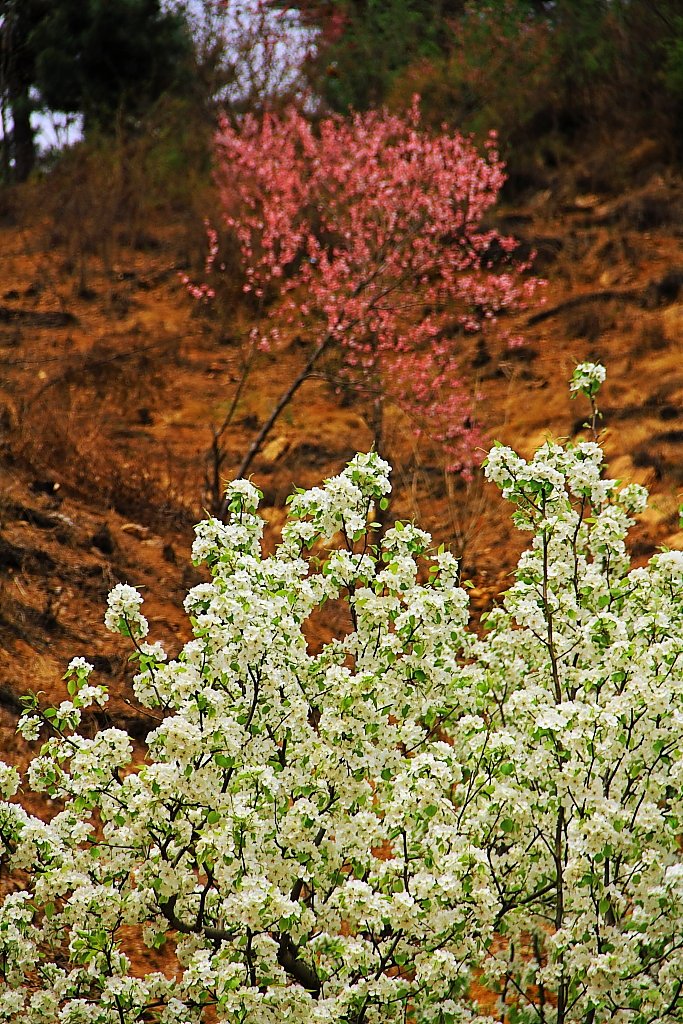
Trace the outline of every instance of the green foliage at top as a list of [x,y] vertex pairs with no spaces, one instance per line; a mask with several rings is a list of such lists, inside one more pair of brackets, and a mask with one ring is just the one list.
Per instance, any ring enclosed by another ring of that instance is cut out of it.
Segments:
[[335,110],[360,109],[383,102],[400,108],[415,91],[423,96],[425,113],[436,124],[445,121],[479,134],[497,128],[504,145],[521,153],[530,142],[552,134],[571,138],[595,122],[606,128],[646,125],[648,130],[661,130],[674,140],[683,96],[683,18],[679,0],[448,0],[436,4],[420,0],[337,0],[322,6],[299,0],[304,13],[323,22],[323,39],[315,69],[317,88]]
[[191,41],[186,24],[178,15],[163,11],[158,0],[61,0],[46,6],[28,36],[27,43],[34,56],[35,84],[45,105],[53,110],[84,113],[87,126],[104,126],[119,114],[138,115],[166,91],[176,90],[187,81],[190,63]]
[[437,60],[448,44],[449,19],[461,14],[464,6],[463,0],[442,0],[436,3],[431,0],[342,0],[334,5],[334,12],[344,26],[341,36],[322,48],[322,61],[317,70],[321,73],[321,89],[327,101],[337,110],[364,109],[384,101],[401,71],[419,59]]
[[138,122],[162,96],[186,94],[197,80],[192,36],[184,15],[163,9],[160,0],[0,0],[0,103],[3,113],[3,126],[12,125],[2,138],[2,176],[23,182],[34,167],[36,153],[31,115],[38,109],[82,114],[87,134],[99,129],[110,133]]

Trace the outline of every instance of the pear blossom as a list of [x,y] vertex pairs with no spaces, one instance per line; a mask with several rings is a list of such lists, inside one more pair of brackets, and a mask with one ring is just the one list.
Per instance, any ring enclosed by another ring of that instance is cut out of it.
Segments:
[[[133,643],[135,697],[157,717],[140,764],[123,730],[81,728],[83,707],[107,700],[83,657],[72,660],[65,678],[69,698],[51,709],[29,696],[18,729],[30,743],[44,734],[23,783],[55,801],[42,821],[22,807],[17,770],[0,764],[0,862],[12,879],[0,902],[0,1020],[33,1024],[108,1024],[225,1022],[347,1024],[546,1022],[550,1024],[683,1024],[683,552],[661,551],[636,570],[630,567],[625,538],[645,493],[607,478],[597,442],[545,443],[529,461],[500,445],[491,450],[485,471],[515,506],[515,522],[532,535],[508,592],[474,630],[456,559],[412,523],[397,523],[378,540],[372,506],[389,492],[389,466],[374,452],[358,456],[338,475],[292,498],[281,542],[270,555],[262,551],[257,489],[243,480],[228,488],[229,521],[200,525],[192,557],[206,564],[210,579],[191,589],[185,604],[194,634],[175,658],[143,637],[140,593],[122,583],[111,594],[106,620]],[[322,643],[310,620],[329,601],[346,612],[342,628]],[[162,972],[130,959],[131,942],[166,951]]]

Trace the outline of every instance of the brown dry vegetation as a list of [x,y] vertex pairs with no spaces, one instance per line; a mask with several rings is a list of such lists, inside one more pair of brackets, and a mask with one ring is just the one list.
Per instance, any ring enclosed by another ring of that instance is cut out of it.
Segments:
[[[153,634],[175,651],[188,636],[181,600],[199,575],[188,563],[192,525],[208,501],[206,490],[211,430],[225,415],[240,375],[240,335],[247,313],[236,307],[221,317],[194,306],[178,279],[178,271],[201,264],[202,220],[192,212],[151,216],[121,194],[130,185],[84,174],[77,180],[57,175],[6,195],[0,221],[0,741],[6,758],[22,764],[27,753],[14,735],[20,693],[42,689],[45,701],[63,699],[59,680],[71,656],[87,655],[113,694],[106,718],[141,740],[151,723],[130,701],[126,645],[103,631],[106,592],[118,580],[142,587]],[[477,414],[488,433],[528,455],[547,437],[580,433],[586,410],[568,399],[567,380],[576,361],[600,359],[609,370],[602,400],[606,446],[613,475],[650,486],[653,503],[633,533],[633,554],[642,562],[661,544],[683,548],[677,518],[683,475],[683,182],[659,160],[658,147],[646,141],[619,156],[619,175],[605,173],[615,155],[605,152],[591,163],[547,178],[543,187],[498,210],[498,224],[537,253],[536,270],[548,279],[546,302],[519,321],[528,343],[518,350],[473,347],[462,356],[462,373],[479,398]],[[509,524],[509,510],[479,476],[469,483],[445,477],[433,452],[417,446],[406,423],[390,423],[388,456],[395,464],[393,516],[414,518],[463,557],[476,611],[484,608],[505,585],[523,541]],[[253,478],[264,492],[270,544],[284,516],[283,502],[293,485],[311,485],[336,472],[355,451],[371,445],[370,411],[357,396],[340,394],[323,378],[308,382],[282,419],[254,466]],[[305,346],[294,340],[256,366],[225,438],[225,476],[238,465],[253,432],[305,356]]]

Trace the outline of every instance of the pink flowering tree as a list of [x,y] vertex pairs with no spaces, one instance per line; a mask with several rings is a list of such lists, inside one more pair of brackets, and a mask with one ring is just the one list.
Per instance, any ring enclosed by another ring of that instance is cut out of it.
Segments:
[[[244,272],[244,292],[253,297],[260,314],[250,340],[255,347],[276,349],[279,335],[291,325],[310,342],[309,354],[299,373],[290,381],[244,457],[238,473],[244,476],[279,415],[314,371],[333,366],[339,378],[371,399],[376,443],[381,443],[383,409],[388,401],[399,406],[416,425],[444,447],[449,468],[456,470],[471,467],[480,438],[458,363],[474,338],[499,326],[499,317],[526,304],[537,283],[514,257],[515,241],[482,226],[484,216],[496,201],[505,177],[492,135],[482,156],[469,140],[445,130],[435,136],[422,128],[417,100],[404,116],[377,110],[348,118],[328,117],[315,126],[293,107],[281,114],[247,115],[236,124],[224,118],[217,135],[217,178],[224,225],[237,239]],[[218,252],[211,266],[221,265]],[[507,330],[508,342],[519,341]]]

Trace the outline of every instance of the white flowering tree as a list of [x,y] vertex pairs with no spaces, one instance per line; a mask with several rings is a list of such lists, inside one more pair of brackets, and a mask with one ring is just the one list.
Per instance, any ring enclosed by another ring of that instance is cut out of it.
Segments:
[[[510,1021],[646,1022],[683,1020],[683,802],[683,552],[666,551],[653,557],[648,567],[630,570],[624,542],[632,514],[643,510],[648,496],[643,488],[601,478],[602,451],[594,441],[572,445],[544,444],[529,464],[502,445],[490,451],[485,472],[517,507],[516,524],[533,532],[532,546],[520,559],[515,583],[487,621],[488,631],[466,669],[476,691],[469,762],[496,775],[486,807],[488,827],[504,833],[486,855],[499,907],[494,925],[498,937],[487,957],[486,976],[499,987]],[[596,423],[595,395],[605,376],[603,367],[584,363],[576,368],[571,387],[589,398]]]
[[[263,558],[257,489],[241,480],[228,489],[231,520],[200,523],[192,557],[210,567],[211,581],[193,588],[185,602],[195,636],[172,661],[147,635],[138,592],[122,584],[111,593],[106,623],[131,639],[139,669],[132,686],[139,704],[159,718],[143,765],[133,765],[129,736],[114,728],[87,737],[85,709],[106,700],[105,688],[89,684],[89,663],[75,658],[66,674],[69,697],[56,709],[30,702],[19,728],[30,741],[48,732],[25,782],[56,802],[49,822],[23,810],[15,768],[1,769],[0,850],[14,886],[0,908],[0,1017],[35,1024],[176,1024],[220,1020],[234,1024],[510,1021],[542,1024],[683,1021],[683,705],[683,553],[663,551],[642,569],[629,570],[623,538],[646,493],[602,478],[602,451],[594,441],[571,445],[544,444],[529,463],[500,445],[489,454],[486,473],[516,505],[516,522],[534,535],[513,584],[479,636],[468,624],[468,603],[451,554],[430,551],[430,537],[410,524],[398,524],[373,544],[372,507],[389,493],[388,466],[375,454],[357,456],[341,475],[293,497],[280,546]],[[347,630],[316,650],[306,637],[307,620],[327,601],[348,610]],[[578,369],[572,387],[594,401],[603,370],[588,364]],[[140,941],[166,950],[165,970],[151,973],[132,951]]]

